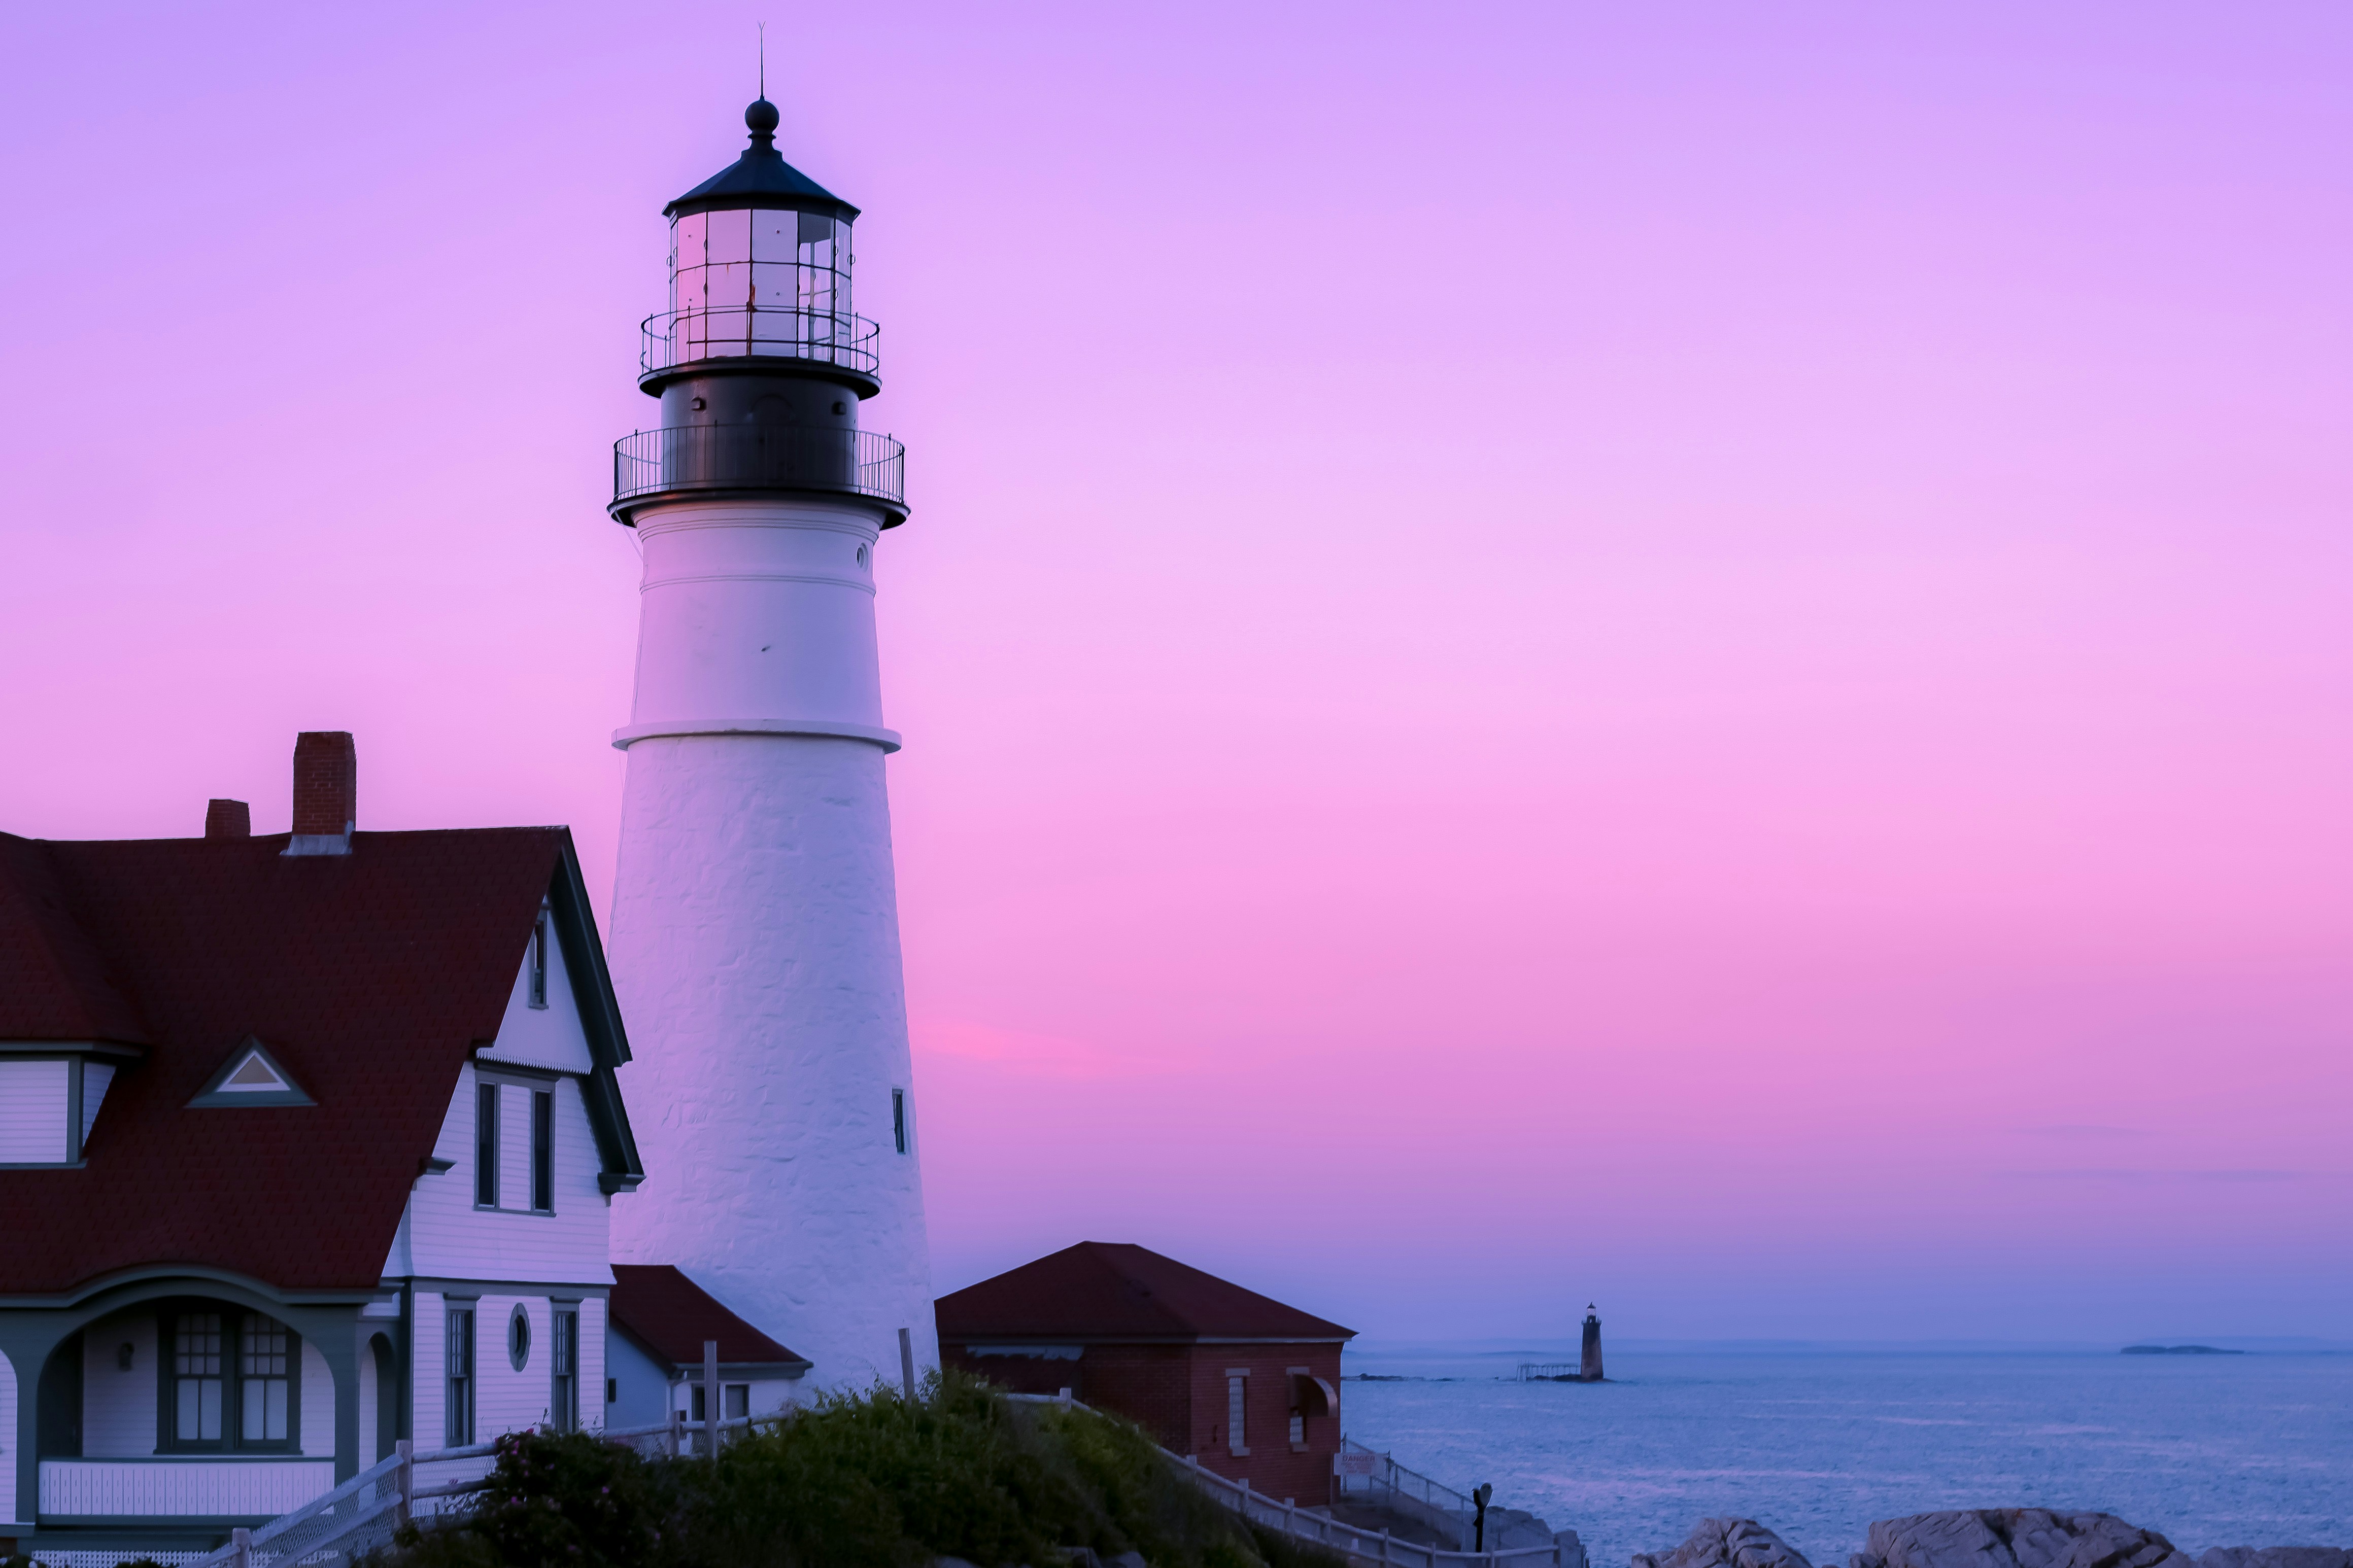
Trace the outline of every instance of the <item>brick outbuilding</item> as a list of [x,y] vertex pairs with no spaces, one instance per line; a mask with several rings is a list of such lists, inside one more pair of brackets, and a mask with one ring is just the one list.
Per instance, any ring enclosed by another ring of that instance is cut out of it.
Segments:
[[1165,1447],[1272,1497],[1319,1504],[1326,1500],[1340,1438],[1339,1361],[1351,1331],[1136,1245],[1084,1242],[940,1299],[935,1312],[944,1363],[1014,1392],[1054,1394],[1068,1387],[1077,1399],[1137,1421]]

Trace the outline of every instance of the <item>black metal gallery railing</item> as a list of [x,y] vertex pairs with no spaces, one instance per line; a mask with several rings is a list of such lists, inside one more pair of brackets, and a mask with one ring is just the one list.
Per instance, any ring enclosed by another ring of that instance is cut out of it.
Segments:
[[641,374],[649,374],[712,358],[771,357],[828,364],[872,378],[879,373],[878,324],[855,313],[793,308],[767,308],[738,304],[658,313],[644,321]]
[[615,502],[672,490],[767,489],[847,493],[881,500],[903,516],[904,446],[885,435],[850,428],[745,424],[690,426],[639,432],[615,443]]

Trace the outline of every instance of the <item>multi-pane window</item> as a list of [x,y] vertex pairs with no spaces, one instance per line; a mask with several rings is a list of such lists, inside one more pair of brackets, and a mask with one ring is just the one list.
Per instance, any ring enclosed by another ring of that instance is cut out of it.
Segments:
[[723,1384],[723,1419],[736,1420],[747,1417],[749,1414],[749,1384]]
[[1228,1446],[1230,1454],[1240,1456],[1248,1455],[1245,1421],[1247,1373],[1229,1371]]
[[[554,1191],[554,1090],[510,1082],[482,1081],[478,1083],[476,1118],[476,1205],[486,1208],[501,1207],[503,1194],[512,1193],[520,1209],[526,1196],[531,1211],[552,1214]],[[501,1161],[509,1156],[518,1159],[514,1187],[504,1187],[501,1179]],[[521,1163],[527,1149],[527,1163]]]
[[474,1442],[475,1345],[475,1310],[472,1304],[450,1302],[447,1308],[445,1329],[446,1408],[445,1440],[452,1447]]
[[578,1314],[576,1308],[558,1304],[554,1310],[551,1353],[552,1375],[551,1422],[557,1431],[574,1431],[579,1426],[577,1367]]
[[216,1444],[224,1439],[225,1376],[222,1317],[216,1312],[180,1313],[174,1318],[172,1405],[175,1444]]
[[499,1204],[499,1086],[494,1083],[479,1083],[477,1100],[476,1157],[476,1205],[493,1208]]
[[265,1314],[215,1310],[167,1311],[164,1324],[168,1349],[164,1369],[164,1447],[171,1449],[288,1449],[297,1443],[300,1339],[287,1325]]
[[290,1436],[291,1336],[283,1323],[261,1314],[248,1314],[244,1318],[239,1352],[238,1376],[240,1394],[239,1442],[246,1445],[288,1442]]
[[532,1124],[531,1205],[534,1211],[553,1212],[553,1192],[554,1094],[546,1090],[534,1090],[532,1094]]

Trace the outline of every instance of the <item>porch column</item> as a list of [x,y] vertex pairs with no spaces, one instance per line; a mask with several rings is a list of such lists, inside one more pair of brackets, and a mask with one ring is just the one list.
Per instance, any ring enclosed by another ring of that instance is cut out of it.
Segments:
[[359,1473],[359,1429],[358,1310],[357,1306],[288,1309],[281,1315],[320,1353],[330,1370],[334,1392],[334,1479],[338,1485]]
[[6,1460],[15,1479],[13,1508],[0,1510],[0,1524],[36,1521],[39,1501],[39,1384],[47,1358],[58,1344],[81,1325],[74,1314],[66,1311],[27,1310],[0,1312],[0,1355],[5,1355],[15,1373],[16,1412]]

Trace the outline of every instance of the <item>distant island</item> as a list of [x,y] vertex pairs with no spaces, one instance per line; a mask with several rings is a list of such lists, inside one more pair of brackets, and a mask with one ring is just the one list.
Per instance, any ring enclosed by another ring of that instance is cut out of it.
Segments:
[[2233,1355],[2248,1353],[2242,1351],[2197,1344],[2172,1345],[2137,1344],[2125,1347],[2121,1353],[2128,1355]]

